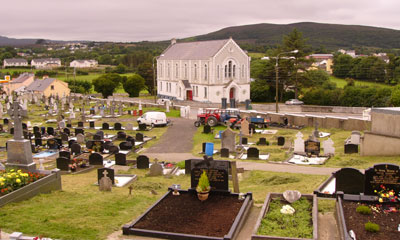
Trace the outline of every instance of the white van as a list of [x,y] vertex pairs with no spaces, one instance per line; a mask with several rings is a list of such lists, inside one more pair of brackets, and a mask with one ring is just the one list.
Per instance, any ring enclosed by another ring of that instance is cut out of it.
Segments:
[[140,117],[137,120],[138,124],[143,123],[150,126],[154,127],[155,126],[166,126],[168,123],[168,121],[165,113],[163,112],[147,112]]

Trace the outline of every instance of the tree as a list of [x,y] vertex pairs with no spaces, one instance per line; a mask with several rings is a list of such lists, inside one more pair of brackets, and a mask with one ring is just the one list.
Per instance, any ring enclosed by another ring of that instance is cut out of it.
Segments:
[[398,107],[400,106],[400,85],[397,85],[393,90],[391,96],[391,100],[390,100],[392,105]]
[[106,98],[112,95],[114,91],[119,85],[121,83],[122,79],[120,75],[115,73],[106,73],[108,74],[104,74],[97,78],[92,81],[92,83],[96,92],[102,93],[103,97]]
[[44,44],[47,42],[43,39],[38,39],[35,44],[42,45],[40,44]]
[[333,75],[340,78],[344,78],[351,77],[350,73],[353,67],[353,59],[350,55],[344,54],[337,54],[339,55],[335,55],[333,61]]
[[145,82],[145,86],[149,93],[152,94],[153,94],[154,85],[154,81],[153,68],[151,63],[149,62],[145,62],[138,65],[138,71],[137,69],[138,74],[144,78]]
[[141,76],[137,74],[132,74],[134,75],[130,75],[123,83],[123,87],[126,93],[127,92],[129,95],[129,97],[138,97],[140,92],[145,86],[145,81]]
[[305,74],[306,82],[305,80],[303,85],[306,87],[318,87],[322,86],[325,82],[329,81],[329,75],[324,71],[319,69],[317,70],[311,70],[306,73]]
[[127,72],[127,66],[123,65],[125,64],[120,63],[113,71],[115,73],[117,73],[122,74]]

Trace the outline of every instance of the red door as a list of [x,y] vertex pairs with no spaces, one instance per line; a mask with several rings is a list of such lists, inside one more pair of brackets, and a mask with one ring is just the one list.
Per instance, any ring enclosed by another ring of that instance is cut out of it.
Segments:
[[230,99],[235,98],[235,89],[232,87],[230,90]]
[[192,94],[192,90],[187,90],[187,100],[191,100],[189,101],[193,100]]

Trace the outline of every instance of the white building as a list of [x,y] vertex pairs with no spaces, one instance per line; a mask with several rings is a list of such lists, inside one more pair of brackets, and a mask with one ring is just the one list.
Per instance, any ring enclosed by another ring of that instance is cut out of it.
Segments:
[[176,43],[176,39],[173,39],[170,46],[157,58],[157,92],[159,97],[180,100],[191,100],[203,102],[221,103],[221,98],[232,99],[242,102],[250,98],[250,57],[231,39],[207,41]]
[[88,68],[97,67],[98,65],[98,61],[94,60],[75,60],[70,63],[70,67],[79,68]]
[[60,67],[61,65],[61,60],[58,58],[44,58],[40,59],[33,59],[31,62],[31,66],[35,67],[37,69],[43,68],[47,68]]
[[4,69],[6,67],[15,67],[28,66],[28,64],[27,60],[26,60],[22,58],[13,58],[9,59],[4,59],[3,61],[3,65]]

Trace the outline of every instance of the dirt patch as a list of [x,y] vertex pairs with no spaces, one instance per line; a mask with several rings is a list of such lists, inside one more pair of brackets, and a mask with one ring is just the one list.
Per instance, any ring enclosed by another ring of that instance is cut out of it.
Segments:
[[210,194],[209,199],[203,202],[198,200],[197,195],[188,193],[177,196],[169,195],[149,212],[141,221],[134,225],[135,228],[151,230],[199,235],[221,237],[225,236],[229,231],[244,201],[239,201],[236,196],[226,196]]
[[[400,235],[397,229],[400,222],[400,213],[396,212],[385,213],[381,208],[378,213],[374,211],[369,215],[364,215],[356,212],[356,208],[360,205],[360,203],[343,201],[343,209],[348,232],[352,229],[355,233],[357,239],[369,239],[390,240],[399,239]],[[369,221],[378,224],[380,227],[380,231],[376,233],[371,233],[366,231],[364,225]],[[377,204],[370,204],[372,205],[365,204],[368,206],[374,206]],[[397,209],[399,209],[400,205],[396,203]]]

